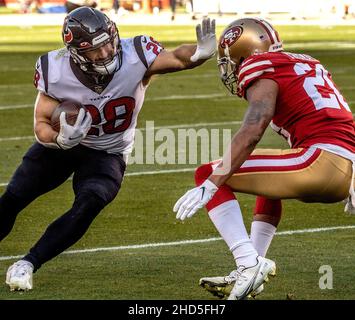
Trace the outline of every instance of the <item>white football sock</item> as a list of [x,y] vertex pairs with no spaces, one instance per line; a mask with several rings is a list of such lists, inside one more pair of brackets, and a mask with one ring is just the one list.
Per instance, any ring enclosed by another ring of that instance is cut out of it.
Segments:
[[250,238],[254,247],[260,256],[261,256],[265,257],[268,249],[275,234],[277,228],[273,225],[269,223],[261,221],[253,221],[251,225],[251,231]]
[[228,246],[234,257],[238,266],[241,265],[248,267],[254,266],[257,262],[256,258],[258,254],[253,246],[246,230],[240,208],[238,202],[234,199],[229,201],[225,202],[209,211],[209,216],[218,231]]

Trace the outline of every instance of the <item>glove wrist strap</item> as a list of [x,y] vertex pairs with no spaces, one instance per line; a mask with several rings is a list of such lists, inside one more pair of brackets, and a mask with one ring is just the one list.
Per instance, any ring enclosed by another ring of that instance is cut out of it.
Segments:
[[62,149],[63,151],[63,149],[59,142],[58,141],[59,134],[57,134],[54,139],[54,140],[56,144],[59,148],[60,149]]

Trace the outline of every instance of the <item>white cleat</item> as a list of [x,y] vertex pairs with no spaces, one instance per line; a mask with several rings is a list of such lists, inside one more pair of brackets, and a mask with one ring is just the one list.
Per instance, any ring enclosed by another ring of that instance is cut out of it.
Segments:
[[250,298],[254,298],[261,293],[262,293],[262,292],[264,289],[264,284],[261,284],[259,287],[248,295],[248,299],[250,296]]
[[219,297],[220,298],[225,298],[225,296],[229,296],[236,280],[236,270],[233,270],[230,274],[226,276],[208,277],[201,278],[199,281],[199,285],[215,296]]
[[256,265],[252,267],[246,268],[240,265],[236,271],[236,278],[234,286],[227,300],[241,300],[247,298],[248,295],[254,293],[264,282],[268,282],[268,276],[274,276],[276,273],[276,266],[273,260],[258,256]]
[[21,290],[31,290],[33,287],[33,272],[34,266],[29,262],[24,260],[20,260],[15,263],[9,267],[6,276],[6,284],[10,286],[10,291]]
[[[200,278],[199,285],[214,295],[222,299],[229,296],[234,286],[237,276],[237,270],[233,270],[229,275],[225,276],[214,277],[210,277]],[[261,293],[264,289],[264,285],[262,284],[255,290],[248,295],[247,298],[254,298]]]

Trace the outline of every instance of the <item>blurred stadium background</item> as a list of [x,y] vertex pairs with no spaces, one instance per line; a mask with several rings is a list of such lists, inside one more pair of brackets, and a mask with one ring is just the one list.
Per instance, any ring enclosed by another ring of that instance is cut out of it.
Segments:
[[[213,13],[223,17],[224,14],[243,15],[250,13],[265,17],[271,15],[283,17],[294,20],[299,19],[337,19],[341,18],[346,19],[354,17],[355,9],[355,0],[316,0],[312,1],[302,0],[295,1],[275,0],[258,0],[250,1],[228,0],[175,0],[177,13],[187,13],[199,15],[204,15]],[[69,4],[86,5],[93,6],[104,11],[115,13],[121,16],[131,13],[152,14],[156,15],[160,13],[164,13],[171,10],[171,0],[165,0],[68,0],[0,0],[0,13],[66,13]]]
[[[134,164],[129,167],[123,186],[117,198],[100,214],[84,237],[67,252],[47,263],[34,275],[34,290],[21,294],[8,291],[4,283],[6,270],[13,261],[26,252],[39,237],[48,224],[67,209],[73,199],[70,180],[63,184],[60,188],[38,199],[22,212],[12,232],[0,245],[0,299],[216,299],[198,287],[199,277],[228,274],[234,265],[231,255],[203,211],[187,222],[178,222],[172,211],[173,204],[193,183],[193,169],[196,165],[149,164],[143,165]],[[305,204],[295,201],[285,201],[283,218],[268,255],[277,262],[278,274],[267,286],[263,294],[257,299],[355,299],[355,287],[353,279],[355,268],[354,244],[355,217],[343,213],[343,203],[331,204]],[[31,3],[26,11],[22,3],[12,0],[2,0],[0,10],[0,190],[2,192],[24,153],[33,141],[33,104],[36,92],[32,84],[33,69],[37,57],[47,51],[62,47],[61,26],[65,13],[38,13],[38,8],[64,7],[62,0]],[[217,34],[236,17],[252,15],[267,17],[278,29],[286,50],[307,53],[319,59],[332,74],[336,83],[354,112],[355,98],[355,20],[353,16],[354,1],[308,1],[298,0],[296,5],[290,1],[202,1],[194,0],[194,11],[197,19],[208,13],[217,20]],[[146,121],[155,121],[155,126],[176,130],[183,128],[231,129],[233,133],[238,129],[247,103],[229,95],[219,80],[215,58],[199,68],[180,73],[156,77],[147,92],[146,102],[140,115],[138,127],[144,128]],[[114,13],[111,2],[101,0],[98,5],[116,21],[122,38],[143,34],[151,35],[169,49],[181,44],[195,42],[194,20],[184,1],[179,2],[176,19],[172,21],[168,1],[119,1],[125,11]],[[333,288],[322,290],[319,286],[321,265],[331,265],[333,272]],[[248,228],[252,217],[254,197],[240,194],[239,198]],[[287,145],[269,129],[259,146],[263,147],[283,148]]]

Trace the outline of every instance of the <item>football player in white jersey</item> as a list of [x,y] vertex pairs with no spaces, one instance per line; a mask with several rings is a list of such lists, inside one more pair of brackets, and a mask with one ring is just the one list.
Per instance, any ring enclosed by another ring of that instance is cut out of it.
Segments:
[[[196,27],[197,45],[182,45],[171,51],[166,50],[151,37],[143,35],[128,39],[120,39],[115,23],[100,11],[86,7],[81,7],[68,14],[63,25],[62,36],[66,48],[49,52],[38,59],[34,79],[38,94],[35,104],[34,129],[37,141],[27,152],[0,199],[0,241],[10,233],[19,212],[40,195],[56,188],[64,182],[73,174],[74,202],[69,210],[48,226],[45,232],[24,257],[9,267],[6,277],[6,282],[12,290],[29,290],[33,288],[32,275],[46,262],[76,243],[85,233],[94,219],[105,206],[113,200],[119,191],[126,166],[125,156],[132,150],[137,116],[143,104],[145,90],[152,75],[179,71],[199,66],[214,55],[216,49],[215,26],[214,20],[206,18]],[[51,126],[51,115],[59,103],[66,100],[75,100],[86,107],[80,111],[74,126],[67,124],[64,112],[60,117],[60,132],[56,132]]]

